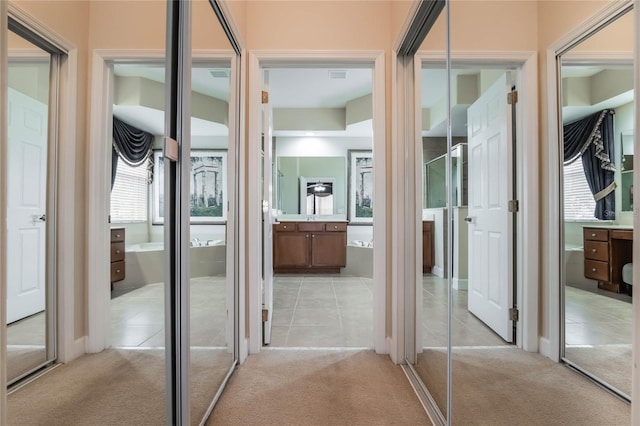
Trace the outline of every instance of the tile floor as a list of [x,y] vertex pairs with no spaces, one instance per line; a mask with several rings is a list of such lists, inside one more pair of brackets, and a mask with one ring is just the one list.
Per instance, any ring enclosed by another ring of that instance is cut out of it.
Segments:
[[373,347],[373,279],[336,275],[276,275],[274,279],[274,307],[272,321],[272,339],[269,347]]
[[[113,292],[111,304],[111,346],[115,348],[132,347],[164,347],[164,292],[162,283],[156,283],[125,292]],[[226,347],[227,319],[227,310],[225,286],[226,277],[200,277],[191,279],[191,345],[197,347]]]
[[[423,312],[422,316],[423,348],[441,348],[447,346],[447,280],[430,274],[424,274],[423,279]],[[502,346],[508,344],[481,321],[467,310],[467,291],[460,291],[454,290],[453,299],[452,345],[457,346]]]

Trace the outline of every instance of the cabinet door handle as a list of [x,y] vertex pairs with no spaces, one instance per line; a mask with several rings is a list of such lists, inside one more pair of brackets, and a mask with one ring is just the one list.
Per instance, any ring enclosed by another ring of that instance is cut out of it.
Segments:
[[315,234],[312,234],[312,238],[315,238]]
[[120,270],[118,269],[117,268],[116,273],[120,273]]
[[596,234],[594,233],[591,234],[592,237],[596,237]]
[[287,229],[287,226],[285,225],[284,224],[283,229]]
[[338,228],[337,225],[334,225],[334,229],[337,229]]
[[308,238],[309,238],[309,234],[306,234],[305,237]]
[[120,250],[116,250],[116,254],[120,254],[121,251]]
[[596,268],[592,268],[592,272],[596,272]]
[[591,250],[593,251],[591,252],[596,253],[596,249],[595,248]]

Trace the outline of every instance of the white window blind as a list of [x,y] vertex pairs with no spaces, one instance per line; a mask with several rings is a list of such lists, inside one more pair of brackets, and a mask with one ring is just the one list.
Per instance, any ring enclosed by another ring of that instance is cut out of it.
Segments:
[[112,223],[123,222],[146,222],[148,218],[148,198],[147,169],[146,164],[136,167],[132,167],[120,160],[118,162],[115,181],[111,194],[111,198],[110,215]]
[[584,173],[582,161],[578,159],[568,166],[564,166],[564,212],[565,220],[596,220],[594,215],[595,207],[595,202]]

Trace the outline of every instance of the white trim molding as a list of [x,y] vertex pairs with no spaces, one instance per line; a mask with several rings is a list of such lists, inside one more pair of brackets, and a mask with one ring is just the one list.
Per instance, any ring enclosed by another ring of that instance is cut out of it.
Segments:
[[[638,325],[640,325],[640,303],[633,303],[632,310],[633,337],[632,340],[632,371],[631,410],[631,425],[640,424],[640,372],[639,368],[640,362],[640,334],[638,331]],[[633,227],[634,231],[633,241],[633,251],[640,254],[640,203],[634,203]],[[640,101],[637,94],[634,97],[634,119],[636,130],[634,133],[634,151],[640,152],[640,136],[637,129],[640,122]],[[634,88],[640,88],[640,68],[637,61],[640,60],[640,44],[636,42],[634,45]],[[634,40],[640,40],[640,1],[636,0],[634,3]],[[640,277],[640,261],[635,261],[633,268],[633,276]],[[640,189],[640,173],[634,173],[634,185]],[[634,89],[637,93],[639,89]]]
[[373,68],[373,115],[374,137],[373,145],[375,174],[374,181],[374,190],[376,202],[374,206],[374,292],[373,301],[374,309],[374,348],[377,353],[388,353],[386,334],[386,291],[387,259],[386,180],[386,133],[385,68],[383,51],[252,51],[249,55],[249,86],[252,91],[248,94],[249,128],[247,155],[247,181],[245,186],[247,199],[246,220],[247,225],[246,246],[248,295],[249,341],[249,353],[256,353],[261,350],[262,340],[262,322],[261,318],[262,296],[260,287],[262,256],[260,240],[262,219],[261,214],[262,195],[260,182],[261,110],[261,97],[260,90],[262,86],[261,69],[273,67],[285,68],[289,66],[316,67],[334,66],[369,67]]

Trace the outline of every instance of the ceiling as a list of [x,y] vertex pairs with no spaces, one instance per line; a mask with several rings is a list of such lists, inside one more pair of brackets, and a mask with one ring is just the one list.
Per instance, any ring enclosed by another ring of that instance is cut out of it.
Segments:
[[[351,68],[319,68],[315,69],[301,68],[274,68],[267,71],[270,105],[274,108],[344,108],[347,102],[372,93],[372,70]],[[230,83],[228,65],[207,63],[209,64],[194,64],[192,76],[192,85],[194,92],[217,98],[228,102]],[[153,134],[164,134],[164,112],[140,106],[122,105],[114,105],[114,113],[117,117]],[[164,84],[165,73],[163,65],[118,64],[114,66],[115,76],[146,78]],[[372,120],[366,120],[349,126],[343,131],[302,132],[298,131],[274,131],[275,136],[332,136],[355,137],[372,135]],[[218,135],[228,133],[219,124],[192,119],[192,134],[197,135]]]
[[[349,68],[288,68],[272,68],[267,71],[270,104],[274,108],[342,108],[351,100],[370,94],[372,90],[372,70]],[[192,83],[193,91],[209,96],[228,101],[230,84],[229,67],[222,63],[194,64]],[[113,111],[117,117],[154,134],[164,134],[164,112],[138,106],[116,106]],[[431,108],[444,101],[447,86],[446,70],[442,68],[427,68],[422,70],[421,103],[422,108]],[[633,90],[591,106],[563,107],[563,122],[572,121],[604,108],[613,108],[633,101]],[[345,137],[372,136],[371,119],[349,126],[343,131],[310,132],[306,131],[274,131],[275,136],[340,136]],[[113,69],[117,76],[137,76],[164,83],[164,65],[150,65],[116,64]],[[229,132],[225,126],[203,120],[192,119],[192,130],[194,135],[225,135]],[[590,77],[604,70],[603,66],[585,65],[572,65],[562,67],[562,77]],[[466,135],[466,106],[454,105],[452,109],[452,135]],[[446,121],[433,124],[431,130],[422,133],[426,136],[446,136]],[[452,80],[458,75],[479,74],[479,69],[453,69]]]

